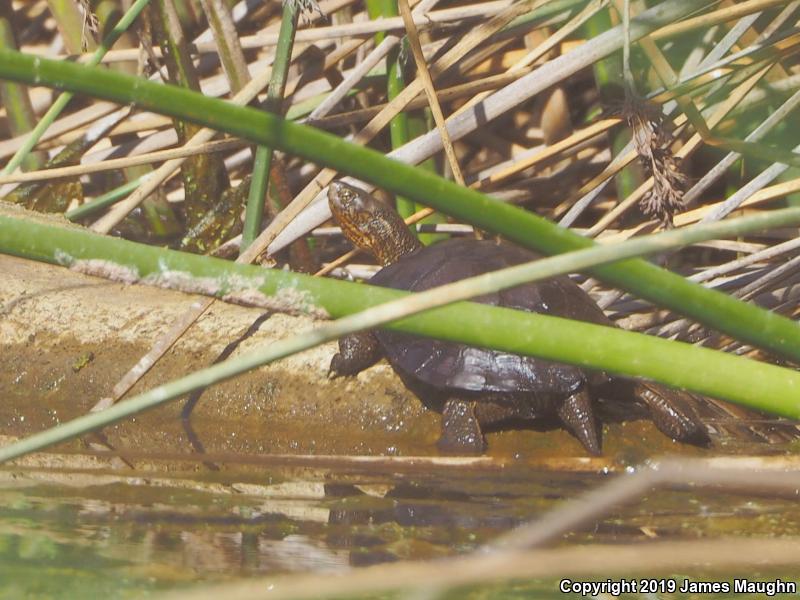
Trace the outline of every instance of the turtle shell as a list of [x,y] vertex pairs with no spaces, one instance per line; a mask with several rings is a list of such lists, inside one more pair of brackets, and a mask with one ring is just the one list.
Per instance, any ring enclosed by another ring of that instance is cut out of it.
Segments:
[[[588,379],[587,373],[578,367],[535,358],[469,346],[463,344],[420,337],[387,330],[379,330],[375,333],[390,363],[404,378],[410,377],[441,391],[458,390],[477,392],[530,392],[560,394],[570,394]],[[412,291],[422,291],[448,283],[537,259],[536,254],[511,244],[463,238],[450,240],[416,250],[378,272],[369,282],[381,286]],[[543,281],[531,283],[474,298],[476,302],[607,325],[611,324],[600,308],[581,288],[567,277],[557,277]]]

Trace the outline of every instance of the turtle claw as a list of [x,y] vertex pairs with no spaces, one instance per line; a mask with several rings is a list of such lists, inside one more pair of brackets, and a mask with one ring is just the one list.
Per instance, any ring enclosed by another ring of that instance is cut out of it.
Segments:
[[683,396],[682,392],[646,382],[636,382],[634,391],[635,395],[649,407],[652,421],[660,431],[674,440],[703,447],[711,446],[711,441],[705,427],[690,404],[691,400]]
[[587,389],[583,388],[567,398],[557,410],[558,415],[564,425],[582,444],[590,454],[597,456],[602,454],[601,445],[601,439],[591,405],[591,397]]
[[331,360],[327,374],[327,378],[330,380],[340,377],[347,374],[342,372],[342,364],[344,359],[341,353],[337,353]]
[[445,402],[442,412],[441,436],[436,445],[441,452],[449,454],[468,455],[482,454],[486,450],[487,445],[476,416],[474,402],[455,399],[450,399]]
[[380,359],[381,353],[378,341],[370,331],[364,331],[339,338],[339,352],[332,358],[328,372],[328,378],[332,379],[341,376],[348,376],[355,375],[372,365]]

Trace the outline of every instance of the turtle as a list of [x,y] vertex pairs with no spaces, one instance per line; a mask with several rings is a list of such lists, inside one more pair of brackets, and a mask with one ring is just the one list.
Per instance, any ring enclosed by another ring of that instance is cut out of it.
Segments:
[[[701,446],[709,445],[708,432],[684,394],[649,382],[629,380],[566,364],[382,329],[347,335],[339,339],[339,352],[331,359],[329,377],[353,376],[385,357],[404,383],[427,407],[443,414],[438,448],[445,453],[478,454],[486,451],[485,428],[502,428],[504,424],[525,421],[544,427],[562,426],[577,438],[589,454],[601,455],[601,429],[596,413],[602,398],[614,398],[614,404],[622,404],[622,411],[650,417],[659,430],[675,440]],[[396,211],[360,189],[337,180],[329,186],[328,199],[332,213],[349,242],[373,255],[383,268],[370,279],[370,284],[409,291],[421,291],[465,278],[538,259],[539,255],[507,242],[469,238],[454,238],[424,247]],[[585,291],[567,276],[558,276],[475,298],[476,302],[589,322],[614,328],[611,321]]]

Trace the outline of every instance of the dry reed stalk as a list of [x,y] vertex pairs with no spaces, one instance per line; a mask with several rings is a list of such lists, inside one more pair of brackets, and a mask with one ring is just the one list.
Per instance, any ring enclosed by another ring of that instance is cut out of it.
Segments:
[[209,142],[201,145],[154,152],[124,158],[107,160],[94,164],[86,164],[21,173],[5,176],[0,176],[0,184],[36,181],[78,176],[111,170],[122,169],[129,166],[148,164],[176,158],[183,158],[199,154],[214,152],[220,152],[243,147],[247,144],[240,140],[230,139]]
[[[438,74],[444,72],[455,64],[468,52],[473,49],[516,17],[544,3],[544,0],[525,0],[508,8],[495,17],[473,29],[431,67]],[[323,169],[295,198],[292,203],[281,212],[247,250],[248,254],[258,255],[265,251],[278,236],[300,213],[304,209],[312,203],[333,179],[337,173],[331,169]],[[404,109],[408,103],[423,91],[421,78],[417,77],[355,136],[352,141],[359,144],[366,144],[388,125],[391,119]]]

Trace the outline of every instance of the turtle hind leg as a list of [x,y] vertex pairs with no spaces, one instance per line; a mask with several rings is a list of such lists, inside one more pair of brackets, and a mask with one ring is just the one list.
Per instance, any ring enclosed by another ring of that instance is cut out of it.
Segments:
[[672,390],[659,385],[646,382],[635,382],[633,392],[635,396],[647,405],[650,410],[652,421],[661,432],[675,440],[682,442],[704,447],[710,446],[711,442],[706,428],[691,406],[691,397],[677,390]]
[[596,456],[601,455],[601,438],[596,418],[592,409],[592,401],[588,389],[583,387],[567,398],[557,409],[557,413],[562,423],[582,444],[589,453]]
[[363,331],[354,334],[350,334],[339,339],[339,352],[332,358],[329,368],[328,377],[334,377],[355,375],[377,362],[381,357],[380,345],[374,334],[369,331]]
[[468,401],[456,398],[452,398],[445,401],[442,411],[442,417],[441,436],[436,445],[441,452],[449,454],[482,454],[486,449],[487,445],[476,414],[474,401]]

